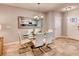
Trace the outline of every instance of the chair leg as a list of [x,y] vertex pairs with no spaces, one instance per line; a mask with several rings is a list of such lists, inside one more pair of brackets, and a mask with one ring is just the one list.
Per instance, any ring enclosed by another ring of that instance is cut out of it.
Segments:
[[[34,50],[32,48],[32,52],[34,56],[36,56],[38,55],[35,55]],[[40,48],[39,50],[41,51]],[[36,49],[37,49],[37,48],[36,47]]]
[[31,50],[34,56],[35,56],[34,53],[33,49]]
[[39,50],[40,48],[40,52],[41,50],[44,54],[45,52],[40,46]]
[[51,49],[52,49],[52,48],[47,45],[48,48]]
[[[46,53],[41,49],[43,48],[39,48],[39,49],[42,53]],[[34,50],[33,49],[31,50],[34,56],[38,56],[34,54]],[[37,49],[37,48],[36,47],[36,49]]]

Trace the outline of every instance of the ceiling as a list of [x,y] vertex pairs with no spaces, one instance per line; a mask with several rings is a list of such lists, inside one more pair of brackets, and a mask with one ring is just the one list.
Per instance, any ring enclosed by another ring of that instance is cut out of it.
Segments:
[[40,3],[39,7],[38,6],[37,3],[4,3],[4,5],[12,6],[15,7],[27,9],[31,10],[38,11],[38,8],[39,8],[39,11],[43,12],[54,11],[62,11],[62,9],[68,6],[74,6],[78,8],[79,8],[79,3]]

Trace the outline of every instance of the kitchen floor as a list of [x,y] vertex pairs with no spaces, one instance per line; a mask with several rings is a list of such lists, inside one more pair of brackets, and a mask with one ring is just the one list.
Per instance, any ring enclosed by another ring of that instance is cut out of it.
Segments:
[[[48,52],[46,52],[39,54],[38,53],[42,52],[38,50],[40,49],[36,49],[34,50],[36,55],[39,56],[79,56],[79,41],[78,40],[70,39],[72,38],[62,37],[58,37],[60,38],[56,38],[53,42],[53,43],[49,45],[52,49],[47,51]],[[18,44],[12,44],[14,45],[10,45],[3,47],[5,48],[4,51],[5,49],[5,54],[3,55],[8,56],[34,56],[34,53],[30,50],[27,52],[20,54],[19,55],[18,47],[19,49]],[[45,49],[46,51],[46,47],[42,47]]]

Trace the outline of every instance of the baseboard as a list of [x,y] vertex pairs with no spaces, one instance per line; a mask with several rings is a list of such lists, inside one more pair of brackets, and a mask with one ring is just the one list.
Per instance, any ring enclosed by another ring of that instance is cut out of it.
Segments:
[[59,36],[61,37],[56,37],[56,39],[62,39],[62,38],[66,39],[69,38],[67,39],[78,40],[79,42],[79,39],[77,39],[72,37],[66,36]]
[[13,42],[7,43],[4,43],[4,46],[7,46],[16,44],[16,45],[20,43],[17,41]]

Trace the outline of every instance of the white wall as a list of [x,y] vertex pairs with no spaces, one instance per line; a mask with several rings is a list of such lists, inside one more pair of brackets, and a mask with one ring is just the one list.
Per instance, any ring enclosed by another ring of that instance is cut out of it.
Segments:
[[[38,12],[32,11],[31,11],[24,9],[11,7],[0,5],[0,24],[3,24],[4,29],[1,31],[0,32],[0,36],[3,36],[5,40],[5,42],[9,43],[10,42],[18,41],[18,37],[17,33],[19,29],[18,28],[18,18],[17,20],[18,16],[32,17],[33,17],[38,14],[36,13]],[[40,15],[45,15],[41,13],[40,13]]]
[[68,13],[62,12],[62,16],[61,25],[61,35],[63,36],[67,36],[67,19],[66,14]]
[[61,35],[61,28],[63,27],[61,27],[62,15],[60,12],[56,12],[54,13],[55,19],[55,37],[60,37]]
[[[74,9],[76,10],[73,10],[69,12],[68,11],[67,18],[67,35],[72,38],[77,39],[79,40],[79,30],[78,29],[79,23],[79,9]],[[73,18],[76,17],[78,18],[77,20],[78,20],[76,24],[74,21],[74,23],[70,21],[70,18]]]
[[58,37],[61,36],[61,26],[62,14],[59,12],[48,12],[47,17],[47,23],[48,21],[47,26],[48,29],[52,29],[54,33],[54,37]]
[[53,12],[48,12],[46,18],[47,16],[47,29],[53,29],[54,25],[54,19]]

